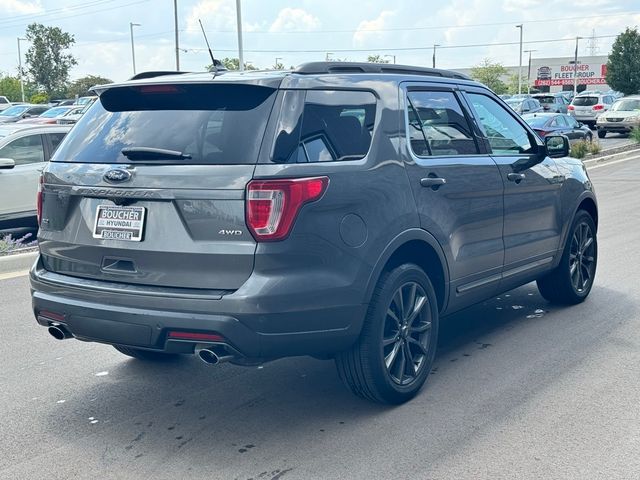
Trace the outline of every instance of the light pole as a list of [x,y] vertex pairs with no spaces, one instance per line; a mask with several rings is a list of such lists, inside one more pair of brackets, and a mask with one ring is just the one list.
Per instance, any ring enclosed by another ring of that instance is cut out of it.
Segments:
[[25,102],[24,84],[23,79],[22,64],[22,60],[20,43],[21,41],[25,41],[28,39],[17,37],[18,50],[19,72],[20,83],[21,89],[21,102]]
[[523,52],[529,54],[528,63],[527,83],[527,92],[529,95],[531,84],[530,80],[531,68],[531,54],[532,52],[536,52],[538,50],[527,50]]
[[141,24],[135,23],[130,22],[130,28],[131,46],[132,56],[133,74],[136,75],[136,68],[135,51],[134,44],[133,27],[136,26],[141,26]]
[[242,28],[241,5],[241,0],[236,0],[236,6],[237,28],[238,40],[239,62],[239,70],[242,71],[244,70],[243,45],[242,34]]
[[276,57],[275,60],[275,66],[274,64],[275,69],[278,69],[279,61],[282,60],[282,57]]
[[178,18],[178,13],[177,0],[174,0],[174,22],[175,44],[176,66],[176,71],[180,71],[180,65],[179,56],[180,52],[179,43]]
[[520,33],[519,56],[519,60],[518,81],[518,94],[521,94],[522,88],[522,64],[523,44],[523,24],[515,25],[517,26],[515,27],[520,29]]
[[436,48],[442,45],[438,44],[434,44],[433,47],[432,66],[435,70],[436,66]]
[[325,61],[328,62],[330,61],[330,56],[334,54],[331,52],[326,52],[325,57]]
[[577,36],[576,39],[575,51],[574,56],[574,60],[573,83],[574,83],[573,87],[574,96],[577,95],[577,84],[578,62],[578,47],[579,41],[582,37]]
[[384,58],[389,57],[393,58],[393,64],[396,64],[396,55],[392,55],[388,54],[383,56],[386,57]]

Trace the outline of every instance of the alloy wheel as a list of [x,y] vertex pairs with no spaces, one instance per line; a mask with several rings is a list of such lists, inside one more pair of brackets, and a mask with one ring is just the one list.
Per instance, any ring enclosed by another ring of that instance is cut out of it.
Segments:
[[575,227],[572,238],[569,256],[569,265],[571,280],[574,289],[578,294],[588,290],[593,279],[595,267],[595,239],[590,226],[586,222],[582,222]]

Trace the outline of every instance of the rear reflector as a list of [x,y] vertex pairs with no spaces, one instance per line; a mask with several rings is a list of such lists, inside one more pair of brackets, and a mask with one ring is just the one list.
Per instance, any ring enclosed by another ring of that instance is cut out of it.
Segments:
[[58,322],[62,322],[65,320],[65,316],[62,314],[57,313],[45,310],[41,310],[38,312],[38,316],[54,321]]
[[315,201],[322,196],[328,185],[329,181],[328,177],[316,177],[312,178],[265,180],[255,180],[250,182],[247,187],[246,219],[247,225],[256,241],[276,241],[284,239],[289,235],[299,211],[304,204]]
[[167,337],[174,339],[186,340],[201,341],[205,341],[222,342],[225,340],[222,336],[217,334],[201,333],[188,332],[178,331],[170,331]]

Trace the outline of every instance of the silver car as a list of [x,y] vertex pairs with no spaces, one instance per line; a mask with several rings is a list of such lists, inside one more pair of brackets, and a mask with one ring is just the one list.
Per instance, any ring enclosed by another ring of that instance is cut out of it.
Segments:
[[599,115],[609,110],[615,100],[613,96],[607,94],[588,92],[584,92],[574,97],[568,108],[568,113],[576,118],[580,122],[589,126],[594,129]]
[[604,138],[608,132],[623,133],[628,134],[635,128],[640,128],[640,95],[636,95],[622,98],[616,101],[609,110],[606,115],[600,115],[597,120],[597,129],[599,138]]

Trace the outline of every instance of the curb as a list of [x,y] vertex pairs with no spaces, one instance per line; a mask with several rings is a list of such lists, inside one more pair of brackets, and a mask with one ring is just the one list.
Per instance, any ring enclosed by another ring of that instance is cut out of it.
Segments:
[[27,270],[31,268],[37,257],[39,253],[39,251],[32,252],[3,256],[0,257],[0,274]]
[[583,160],[583,163],[588,167],[610,162],[615,161],[630,159],[637,157],[640,153],[640,146],[638,148],[617,153],[609,155],[605,155],[601,157]]

